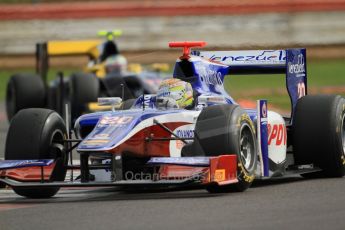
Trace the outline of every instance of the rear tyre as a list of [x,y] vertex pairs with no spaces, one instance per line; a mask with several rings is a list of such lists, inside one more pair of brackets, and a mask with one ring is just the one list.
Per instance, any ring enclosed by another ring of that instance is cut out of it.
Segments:
[[43,80],[38,76],[33,74],[24,73],[20,74],[16,74],[11,77],[7,85],[6,94],[6,111],[9,122],[12,118],[19,110],[27,108],[41,108],[45,107],[45,98],[46,92]]
[[337,95],[309,95],[301,98],[297,103],[293,121],[293,150],[296,164],[300,165],[305,164],[312,164],[323,169],[321,173],[304,174],[301,176],[310,177],[322,176],[333,177],[341,177],[345,175],[345,99]]
[[[46,109],[35,108],[33,109],[25,109],[18,112],[13,118],[10,125],[6,140],[5,155],[5,160],[48,159],[56,159],[56,165],[52,174],[50,180],[55,181],[62,181],[65,179],[67,158],[64,149],[64,143],[63,141],[66,135],[66,128],[63,120],[56,112]],[[51,188],[12,188],[19,195],[32,198],[47,198],[55,195],[58,191],[60,187],[55,187]]]
[[257,155],[255,137],[255,128],[250,118],[247,113],[237,105],[218,105],[204,108],[198,118],[195,129],[195,135],[194,148],[199,150],[206,156],[215,156],[227,154],[237,154],[237,175],[238,183],[224,186],[220,186],[216,184],[208,186],[206,189],[210,192],[227,192],[232,191],[241,192],[249,188],[255,178],[255,174],[257,162]]
[[70,93],[71,111],[71,115],[73,120],[77,119],[77,118],[88,110],[87,104],[91,102],[96,102],[99,95],[100,88],[99,79],[93,75],[84,73],[73,73],[70,78]]

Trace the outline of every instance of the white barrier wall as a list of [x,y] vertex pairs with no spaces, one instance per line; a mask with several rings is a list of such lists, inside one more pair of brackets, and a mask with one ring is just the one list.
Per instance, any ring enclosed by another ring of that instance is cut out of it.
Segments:
[[75,20],[37,20],[15,21],[0,21],[0,54],[29,54],[34,52],[35,43],[39,41],[58,39],[72,39],[95,38],[96,31],[103,29],[121,28],[125,32],[119,40],[121,50],[145,50],[168,49],[167,42],[177,40],[203,40],[208,42],[209,46],[213,48],[251,46],[263,46],[296,45],[345,44],[345,12],[309,12],[307,13],[279,13],[246,15],[202,16],[152,17],[139,17]]

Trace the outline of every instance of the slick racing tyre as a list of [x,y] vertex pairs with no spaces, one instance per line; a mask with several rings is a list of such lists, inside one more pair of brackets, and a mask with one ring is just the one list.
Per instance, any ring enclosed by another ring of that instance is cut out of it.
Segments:
[[255,174],[257,162],[257,157],[255,133],[255,128],[250,118],[246,112],[237,105],[217,105],[204,108],[200,114],[196,123],[195,132],[195,142],[194,140],[195,149],[199,149],[205,156],[215,156],[227,154],[237,154],[237,175],[238,183],[229,185],[221,186],[215,184],[207,187],[208,192],[221,192],[236,191],[240,192],[249,188],[255,177]]
[[9,122],[15,114],[20,110],[26,108],[41,108],[45,107],[45,98],[46,92],[43,80],[39,76],[31,74],[25,73],[20,74],[16,74],[11,77],[7,85],[6,94],[6,111]]
[[[55,159],[56,165],[52,173],[50,180],[53,181],[65,181],[67,157],[64,150],[64,143],[63,141],[66,135],[66,128],[63,120],[56,112],[47,109],[33,108],[19,111],[13,118],[10,125],[6,140],[5,155],[5,160],[19,160],[42,159]],[[55,195],[58,191],[60,187],[44,188],[19,188],[13,187],[13,190],[19,195],[32,198],[47,198]]]
[[71,110],[71,114],[72,120],[74,120],[84,113],[88,111],[88,103],[92,102],[96,102],[99,95],[100,88],[99,79],[95,76],[91,74],[79,73],[73,73],[70,78],[70,96]]
[[50,82],[49,81],[49,86],[47,92],[47,104],[46,108],[48,108],[58,112],[62,117],[66,117],[66,104],[69,104],[70,97],[69,96],[69,79],[67,78],[63,79],[62,83],[61,80],[58,78]]
[[341,177],[345,175],[345,99],[337,95],[308,95],[301,98],[297,103],[293,119],[293,149],[295,161],[297,165],[312,164],[322,169],[321,173],[304,174],[305,177],[313,177],[316,175],[331,177]]

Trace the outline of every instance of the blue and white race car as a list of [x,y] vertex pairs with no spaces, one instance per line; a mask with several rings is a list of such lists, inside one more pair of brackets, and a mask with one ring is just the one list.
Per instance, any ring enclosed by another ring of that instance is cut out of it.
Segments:
[[[83,115],[77,119],[74,128],[76,139],[72,139],[68,128],[61,117],[55,112],[45,109],[22,109],[12,120],[7,137],[5,155],[5,160],[0,162],[0,181],[10,186],[19,195],[37,198],[54,196],[61,187],[102,186],[147,187],[186,186],[198,184],[202,185],[211,192],[243,191],[249,188],[254,179],[278,177],[283,177],[290,174],[300,174],[307,177],[323,176],[334,177],[343,177],[345,172],[345,99],[335,95],[307,95],[306,49],[234,51],[190,51],[190,47],[203,47],[206,42],[171,42],[169,47],[183,47],[183,54],[176,62],[173,79],[169,79],[162,82],[156,95],[142,95],[135,100],[122,102],[122,109]],[[284,117],[270,109],[266,100],[258,100],[256,109],[241,108],[224,88],[224,78],[233,74],[259,74],[262,73],[285,73],[287,90],[291,100],[291,116]],[[116,106],[121,102],[121,98],[99,98],[99,104]],[[80,155],[80,166],[69,163],[74,147]],[[75,180],[67,180],[66,170],[80,170],[80,177]]]

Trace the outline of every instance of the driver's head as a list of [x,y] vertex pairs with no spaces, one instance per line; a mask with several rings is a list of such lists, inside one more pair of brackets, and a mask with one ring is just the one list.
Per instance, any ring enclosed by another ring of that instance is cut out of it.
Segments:
[[119,74],[126,72],[127,68],[127,59],[123,56],[119,54],[117,55],[113,55],[108,57],[105,61],[105,65],[106,73],[121,73]]
[[158,90],[156,99],[157,101],[157,106],[160,107],[172,107],[185,108],[193,104],[193,90],[190,83],[182,81],[182,80],[174,78],[170,79],[167,79],[161,82],[161,83]]

